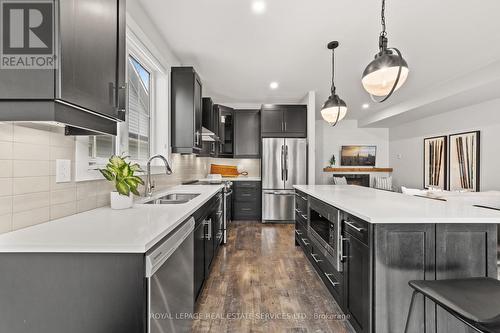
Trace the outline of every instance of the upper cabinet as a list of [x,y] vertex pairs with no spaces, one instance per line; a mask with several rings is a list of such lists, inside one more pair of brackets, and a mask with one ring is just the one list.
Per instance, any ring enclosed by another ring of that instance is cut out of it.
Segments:
[[234,109],[223,105],[215,104],[215,111],[218,116],[219,130],[219,147],[217,157],[232,158],[234,154]]
[[260,110],[234,110],[234,158],[260,158]]
[[[18,50],[12,54],[34,56],[39,66],[43,59],[45,65],[29,69],[3,66],[0,70],[0,121],[53,121],[68,125],[67,134],[97,133],[116,134],[116,121],[125,119],[126,95],[126,82],[125,71],[126,57],[125,44],[126,40],[125,9],[125,0],[65,0],[46,3],[36,9],[42,16],[42,27],[36,31],[29,31],[31,38],[24,37],[17,46]],[[29,5],[21,4],[17,11],[30,11]],[[10,32],[10,39],[16,38],[16,33]]]
[[177,153],[193,153],[198,154],[202,148],[202,123],[203,119],[202,110],[202,85],[199,77],[193,67],[173,67],[171,75],[171,126],[172,152]]
[[307,107],[304,105],[263,105],[261,112],[261,129],[262,137],[295,137],[299,138],[307,137]]

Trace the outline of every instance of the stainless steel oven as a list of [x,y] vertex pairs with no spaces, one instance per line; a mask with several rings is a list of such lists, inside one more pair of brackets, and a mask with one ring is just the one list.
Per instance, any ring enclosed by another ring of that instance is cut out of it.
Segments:
[[313,202],[309,206],[309,232],[311,236],[311,240],[318,245],[319,248],[323,249],[323,253],[338,272],[342,271],[341,252],[342,241],[340,217],[340,211],[332,207],[324,208],[326,207],[320,205],[316,206]]

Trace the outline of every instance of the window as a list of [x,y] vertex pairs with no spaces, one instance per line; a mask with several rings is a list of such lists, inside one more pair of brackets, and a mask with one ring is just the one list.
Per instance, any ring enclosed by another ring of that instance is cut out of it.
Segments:
[[133,57],[129,55],[128,68],[128,80],[129,88],[128,93],[129,97],[128,112],[128,154],[132,160],[141,161],[147,160],[150,155],[151,98],[151,74],[146,68]]

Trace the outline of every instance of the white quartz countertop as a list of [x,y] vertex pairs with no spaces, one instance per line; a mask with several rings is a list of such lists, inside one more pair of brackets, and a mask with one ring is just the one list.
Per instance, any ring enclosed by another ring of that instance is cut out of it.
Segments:
[[200,193],[199,196],[184,204],[156,205],[140,204],[145,200],[139,200],[133,208],[122,210],[113,210],[108,207],[99,208],[24,229],[0,235],[0,252],[42,252],[49,253],[53,252],[64,253],[145,253],[189,217],[206,202],[222,189],[222,185],[183,185],[155,193],[153,198],[172,193]]
[[335,207],[371,223],[496,223],[500,223],[500,211],[480,208],[474,206],[405,195],[404,194],[351,185],[295,185],[296,189]]
[[261,177],[249,176],[238,176],[236,177],[223,177],[220,179],[208,179],[210,178],[199,179],[199,181],[220,181],[218,180],[227,181],[261,181]]

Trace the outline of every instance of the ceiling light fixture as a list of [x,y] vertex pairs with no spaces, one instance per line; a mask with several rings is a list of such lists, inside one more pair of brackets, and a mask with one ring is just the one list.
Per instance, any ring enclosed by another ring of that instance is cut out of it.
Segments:
[[274,90],[278,88],[279,86],[278,82],[271,82],[270,84],[270,88]]
[[[382,30],[379,37],[379,53],[375,54],[375,59],[369,63],[363,73],[362,82],[363,87],[370,95],[374,102],[381,103],[385,101],[397,90],[404,84],[408,76],[409,71],[407,63],[403,58],[401,52],[396,48],[387,48],[388,41],[387,37],[385,15],[385,0],[382,0],[381,20]],[[373,96],[382,97],[379,101]]]
[[324,120],[328,122],[332,126],[336,126],[345,116],[347,112],[347,106],[345,102],[336,94],[336,89],[334,80],[335,78],[334,73],[335,75],[334,67],[335,69],[335,50],[339,45],[339,41],[331,41],[327,46],[328,49],[332,50],[332,77],[331,94],[328,99],[324,104],[321,111],[321,114]]
[[260,0],[256,0],[252,2],[252,8],[253,12],[257,14],[261,14],[265,12],[267,6],[265,1]]
[[366,103],[362,105],[363,110],[364,109],[367,109],[371,106],[367,103]]

